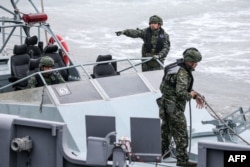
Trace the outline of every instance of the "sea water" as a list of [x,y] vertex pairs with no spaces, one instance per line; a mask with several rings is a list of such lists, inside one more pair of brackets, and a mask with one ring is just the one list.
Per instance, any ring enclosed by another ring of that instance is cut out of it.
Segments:
[[[43,0],[44,8],[44,12],[48,14],[48,21],[55,33],[63,36],[69,47],[72,58],[76,63],[86,63],[95,61],[98,55],[103,54],[111,54],[115,59],[130,58],[137,58],[141,57],[141,50],[142,40],[121,36],[117,37],[114,32],[126,29],[144,28],[148,27],[149,17],[153,15],[158,15],[162,17],[163,21],[163,27],[170,37],[171,45],[171,49],[165,61],[165,65],[181,57],[184,50],[189,47],[196,47],[203,54],[203,59],[194,72],[195,81],[194,88],[206,97],[207,102],[212,106],[215,111],[225,113],[233,111],[237,109],[241,106],[246,110],[250,107],[250,0],[142,0],[55,0]],[[20,12],[30,13],[29,8],[24,4]],[[4,4],[8,2],[0,2]]]

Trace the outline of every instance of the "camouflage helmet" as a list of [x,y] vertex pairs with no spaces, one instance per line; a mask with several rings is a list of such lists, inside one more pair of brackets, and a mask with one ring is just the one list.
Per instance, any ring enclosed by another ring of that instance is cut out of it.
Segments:
[[45,56],[41,58],[39,64],[39,68],[40,68],[44,66],[49,67],[53,67],[54,65],[54,61],[51,57],[47,56]]
[[163,25],[163,21],[162,18],[156,15],[154,15],[150,17],[149,20],[149,24],[153,23],[153,22],[157,23],[161,25]]
[[202,56],[200,52],[195,48],[190,48],[186,49],[183,53],[184,61],[198,62],[202,60]]

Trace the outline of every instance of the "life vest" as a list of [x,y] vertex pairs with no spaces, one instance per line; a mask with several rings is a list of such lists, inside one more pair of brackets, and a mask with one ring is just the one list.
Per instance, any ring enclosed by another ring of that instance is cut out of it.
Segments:
[[[151,52],[153,48],[153,46],[151,42],[152,36],[152,31],[150,27],[148,29],[147,27],[145,39],[145,44],[144,44],[146,51],[146,53],[151,53]],[[155,49],[155,52],[156,54],[160,52],[162,49],[164,45],[165,35],[164,36],[164,31],[161,27],[158,33],[158,37]]]
[[188,73],[191,78],[191,82],[189,86],[187,91],[190,92],[191,92],[193,85],[193,80],[194,82],[193,76],[190,70],[190,69],[187,68],[185,64],[183,59],[177,59],[176,62],[172,63],[168,65],[164,68],[164,76],[163,74],[162,82],[160,86],[160,90],[163,91],[163,87],[166,85],[168,85],[172,87],[176,87],[176,81],[174,82],[172,82],[171,78],[172,78],[174,74],[175,74],[179,71],[180,67],[183,67]]

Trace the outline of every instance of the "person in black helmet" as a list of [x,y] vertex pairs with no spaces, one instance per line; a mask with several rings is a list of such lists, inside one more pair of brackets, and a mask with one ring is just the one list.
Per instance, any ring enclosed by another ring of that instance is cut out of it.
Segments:
[[134,38],[141,38],[144,42],[142,46],[142,57],[149,57],[153,58],[151,60],[147,62],[142,64],[142,71],[146,71],[159,70],[164,68],[158,63],[157,63],[156,59],[160,60],[163,65],[164,61],[170,49],[170,43],[169,36],[162,27],[163,23],[163,22],[162,18],[156,15],[154,15],[149,18],[149,27],[144,29],[135,29],[137,30],[132,29],[128,29],[121,31],[116,32],[117,37],[118,36],[123,35]]
[[161,124],[162,132],[162,151],[163,155],[168,150],[172,137],[176,145],[176,150],[177,166],[196,166],[197,164],[189,161],[187,150],[188,144],[188,136],[186,119],[184,114],[186,103],[192,99],[196,99],[197,107],[200,109],[204,107],[204,102],[197,92],[193,90],[192,86],[194,81],[192,73],[195,69],[202,58],[200,52],[195,48],[187,48],[183,53],[183,59],[179,59],[176,63],[169,65],[165,67],[164,74],[160,88],[162,95],[157,101],[160,111],[160,116],[162,120],[162,126]]

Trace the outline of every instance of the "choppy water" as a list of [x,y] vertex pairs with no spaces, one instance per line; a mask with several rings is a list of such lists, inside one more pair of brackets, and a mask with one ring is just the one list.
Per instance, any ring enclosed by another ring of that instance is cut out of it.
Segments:
[[[163,27],[170,36],[171,44],[171,49],[165,63],[166,64],[181,56],[182,52],[188,47],[197,47],[203,55],[203,60],[199,65],[195,74],[195,88],[205,95],[214,108],[216,110],[224,112],[236,109],[240,106],[247,108],[250,107],[250,0],[244,0],[158,0],[104,0],[52,0],[54,1],[44,0],[45,11],[49,16],[49,21],[53,30],[58,34],[62,35],[69,45],[74,61],[83,63],[95,61],[98,54],[112,54],[115,58],[136,57],[141,57],[140,52],[142,41],[139,39],[132,39],[124,36],[116,37],[114,32],[120,30],[131,28],[144,28],[148,26],[148,18],[152,15],[156,14],[162,17],[164,21]],[[30,12],[27,7],[20,9],[24,12]]]

